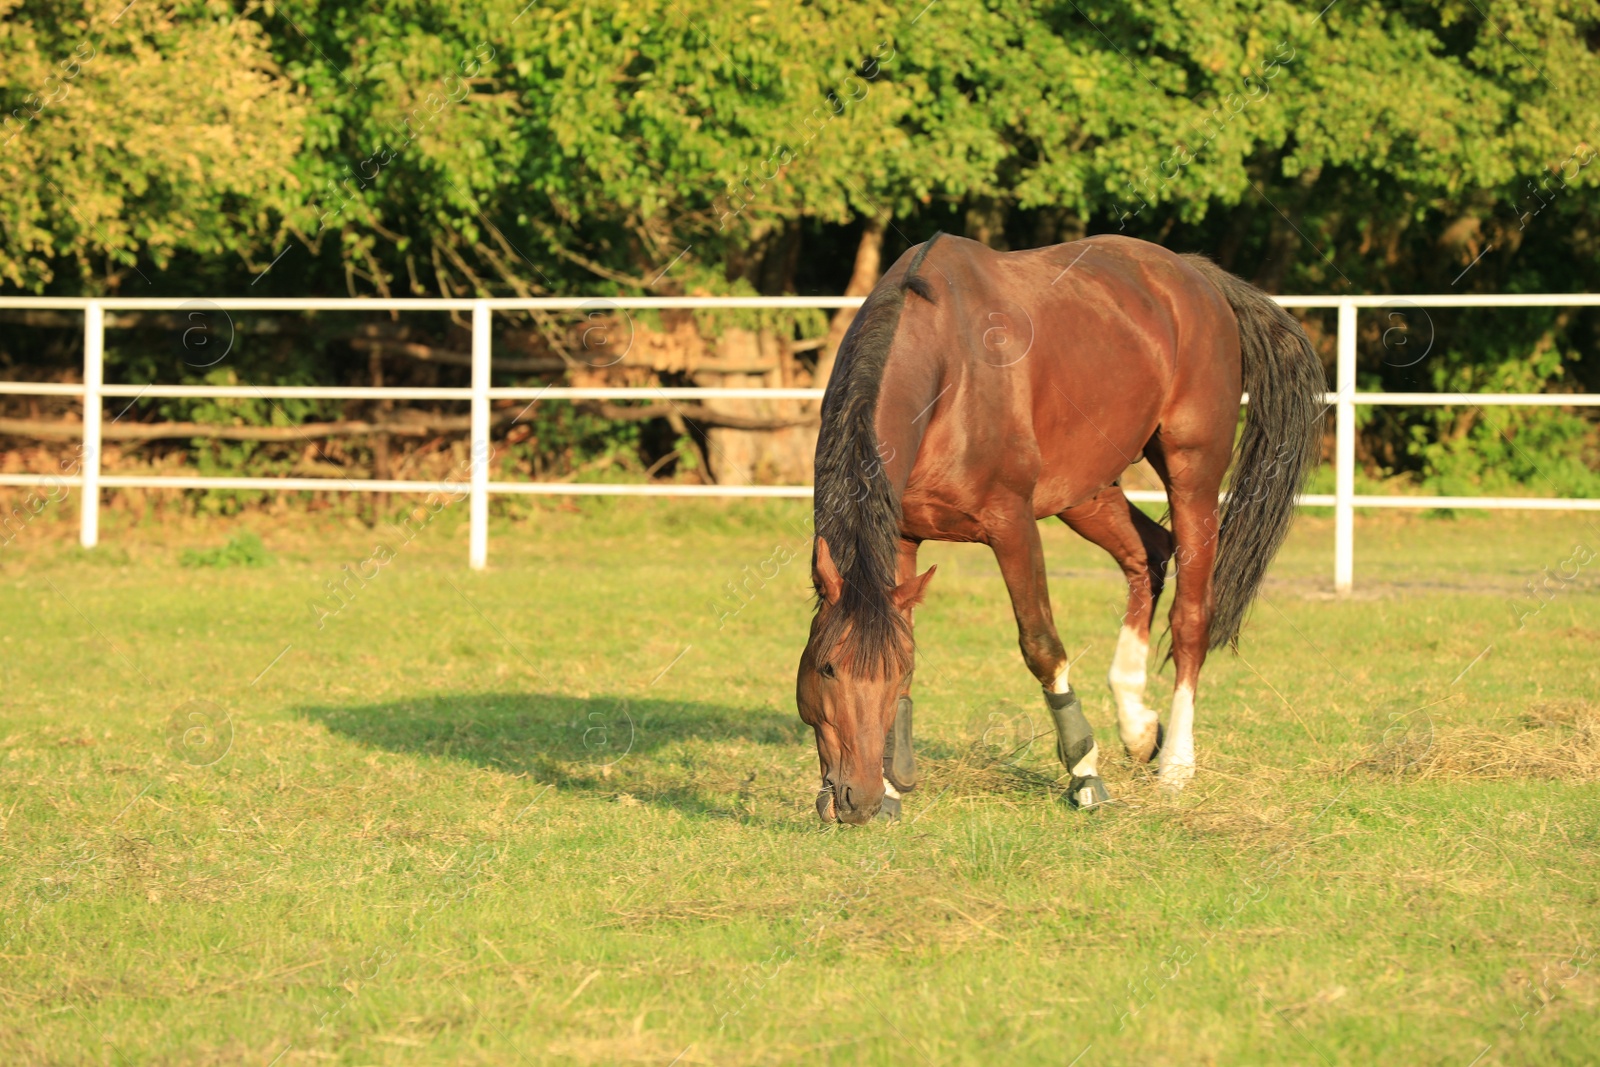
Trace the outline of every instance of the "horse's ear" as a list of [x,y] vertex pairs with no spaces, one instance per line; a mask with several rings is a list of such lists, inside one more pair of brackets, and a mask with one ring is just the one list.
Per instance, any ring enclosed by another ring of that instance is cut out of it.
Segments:
[[926,594],[927,587],[936,570],[936,566],[931,566],[928,570],[898,586],[893,593],[893,598],[896,605],[902,612],[908,612],[922,602]]
[[823,597],[829,605],[838,603],[842,592],[843,580],[832,559],[826,540],[819,536],[816,540],[816,555],[814,573]]

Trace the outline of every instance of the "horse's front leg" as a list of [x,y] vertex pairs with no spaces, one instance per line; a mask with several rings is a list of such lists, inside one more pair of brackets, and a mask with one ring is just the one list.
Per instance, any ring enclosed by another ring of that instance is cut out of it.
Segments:
[[1173,540],[1169,532],[1131,504],[1117,484],[1104,489],[1092,499],[1057,516],[1081,536],[1109,552],[1121,567],[1129,585],[1128,601],[1107,681],[1118,709],[1119,730],[1126,751],[1138,762],[1148,762],[1160,748],[1161,732],[1159,714],[1144,704],[1151,621],[1164,584],[1166,565],[1171,556]]
[[1024,661],[1041,684],[1056,727],[1058,756],[1071,775],[1069,798],[1076,808],[1091,807],[1110,799],[1098,772],[1098,751],[1095,736],[1068,681],[1068,661],[1055,626],[1049,598],[1042,544],[1030,501],[1020,501],[987,529],[988,542],[995,554],[1011,598]]
[[[913,745],[913,707],[910,692],[912,676],[908,675],[905,681],[905,691],[898,699],[895,713],[886,737],[883,760],[883,776],[886,784],[885,795],[885,808],[892,801],[897,808],[900,795],[914,789],[916,785],[916,769]],[[902,538],[899,543],[897,582],[902,584],[915,578],[919,541]],[[908,622],[912,615],[908,612]]]

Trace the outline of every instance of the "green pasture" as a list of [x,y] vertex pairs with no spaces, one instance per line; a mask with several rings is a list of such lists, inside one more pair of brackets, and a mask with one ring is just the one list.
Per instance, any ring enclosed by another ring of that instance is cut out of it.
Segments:
[[[1588,1064],[1600,1057],[1600,721],[1600,598],[1595,595],[1600,529],[1582,515],[1359,518],[1356,595],[1331,595],[1331,521],[1303,516],[1235,653],[1215,654],[1201,681],[1197,782],[1175,799],[1120,755],[1105,677],[1125,589],[1111,560],[1052,521],[1044,526],[1058,618],[1119,805],[1084,815],[1066,807],[1040,693],[1021,663],[998,569],[980,546],[927,546],[940,571],[918,616],[917,728],[922,781],[899,823],[840,829],[816,821],[814,749],[792,706],[792,676],[809,617],[803,506],[604,501],[541,506],[495,521],[488,572],[467,570],[464,505],[448,509],[414,534],[309,516],[133,527],[109,512],[100,550],[73,547],[68,505],[40,516],[0,553],[0,1062],[7,1064],[778,1064],[1473,1064]],[[330,599],[346,564],[371,578]],[[248,529],[266,546],[218,550]],[[1152,701],[1165,704],[1171,669],[1152,682]]]

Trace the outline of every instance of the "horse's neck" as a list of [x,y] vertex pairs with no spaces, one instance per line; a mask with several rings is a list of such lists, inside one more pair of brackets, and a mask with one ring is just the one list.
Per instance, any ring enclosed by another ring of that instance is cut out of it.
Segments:
[[930,363],[915,364],[891,359],[881,383],[874,423],[882,469],[897,500],[901,498],[909,482],[920,447],[932,419],[936,417],[941,387],[939,369]]

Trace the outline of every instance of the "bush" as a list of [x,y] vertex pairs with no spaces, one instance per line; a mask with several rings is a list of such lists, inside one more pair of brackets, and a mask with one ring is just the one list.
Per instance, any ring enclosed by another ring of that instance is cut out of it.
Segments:
[[225,545],[208,549],[192,549],[183,551],[180,561],[183,566],[192,568],[205,567],[259,567],[265,565],[272,560],[258,536],[250,531],[232,536]]

